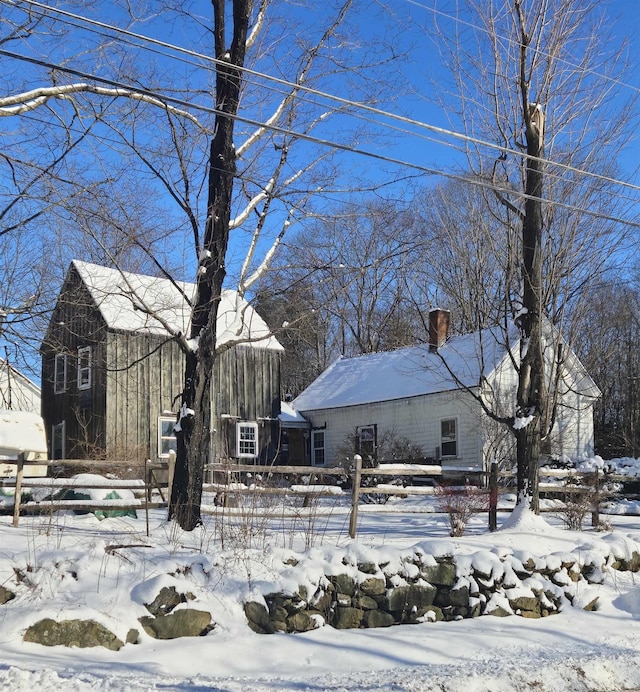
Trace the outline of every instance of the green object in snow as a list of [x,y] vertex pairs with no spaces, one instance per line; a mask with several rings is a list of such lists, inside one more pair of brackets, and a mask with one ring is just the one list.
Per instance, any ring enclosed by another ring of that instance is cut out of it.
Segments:
[[[137,518],[137,514],[135,509],[115,509],[111,510],[97,510],[93,512],[98,519],[102,519],[112,517],[128,517]],[[117,499],[122,499],[116,491],[112,491],[105,496],[104,500]]]
[[[113,509],[101,509],[93,510],[94,515],[100,520],[113,517],[127,517],[137,518],[137,512],[133,509],[121,509],[115,508]],[[70,489],[64,489],[57,492],[52,499],[63,500],[78,500],[91,502],[91,497],[86,493],[80,492]],[[105,500],[118,499],[122,499],[115,490],[108,493],[104,498]],[[81,515],[87,514],[92,510],[86,510],[74,509],[74,513]]]

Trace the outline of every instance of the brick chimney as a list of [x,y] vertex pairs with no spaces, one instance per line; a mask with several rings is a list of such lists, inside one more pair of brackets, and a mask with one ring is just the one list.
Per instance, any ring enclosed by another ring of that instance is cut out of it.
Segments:
[[450,318],[450,311],[436,308],[429,311],[429,342],[430,352],[435,352],[444,345],[448,337]]

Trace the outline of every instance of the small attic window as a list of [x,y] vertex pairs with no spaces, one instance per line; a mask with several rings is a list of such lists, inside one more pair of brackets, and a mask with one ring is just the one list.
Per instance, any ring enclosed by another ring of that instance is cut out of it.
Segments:
[[77,353],[77,386],[79,390],[83,390],[90,389],[92,385],[92,360],[91,347],[79,347]]
[[54,365],[54,393],[57,394],[65,392],[67,388],[67,359],[66,354],[55,354]]

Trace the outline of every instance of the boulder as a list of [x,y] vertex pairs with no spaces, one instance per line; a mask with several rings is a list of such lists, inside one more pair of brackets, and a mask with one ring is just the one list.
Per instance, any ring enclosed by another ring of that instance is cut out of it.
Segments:
[[520,596],[509,600],[509,603],[514,611],[521,611],[522,615],[524,612],[533,613],[540,615],[541,608],[538,599],[532,596]]
[[139,631],[134,628],[130,628],[126,636],[126,644],[139,644]]
[[470,595],[468,586],[464,585],[452,590],[449,593],[449,597],[450,605],[457,607],[467,607],[469,604],[469,599]]
[[334,614],[333,625],[336,629],[345,629],[358,628],[361,626],[364,614],[364,610],[351,607],[337,607]]
[[359,608],[363,610],[374,610],[378,608],[378,604],[376,600],[369,596],[363,594],[353,598],[352,601],[353,606]]
[[340,574],[338,575],[334,575],[329,578],[331,582],[335,587],[337,592],[351,596],[356,594],[356,583],[354,579],[348,575],[344,574]]
[[102,625],[92,620],[83,620],[75,619],[58,622],[48,618],[46,618],[30,626],[26,631],[23,638],[25,642],[37,643],[46,646],[62,646],[84,648],[101,646],[113,651],[117,651],[123,647],[123,642],[114,634]]
[[156,639],[169,640],[184,637],[194,637],[206,635],[213,628],[211,624],[211,613],[194,609],[181,609],[160,617],[155,618],[147,616],[139,618],[140,623],[147,634]]
[[491,611],[487,611],[486,614],[498,617],[507,617],[512,615],[512,613],[507,611],[507,610],[500,606],[495,606]]
[[395,623],[395,618],[391,614],[384,611],[376,610],[369,610],[364,613],[363,623],[366,628],[389,627]]
[[450,562],[442,562],[437,564],[424,566],[421,567],[421,575],[423,579],[431,584],[449,587],[453,586],[456,579],[456,568],[454,564]]
[[[244,603],[244,609],[248,622],[249,627],[254,631],[260,634],[270,634],[274,632],[274,626],[271,621],[268,610],[262,603],[252,601]],[[283,609],[285,616],[281,622],[286,619],[286,610]]]
[[4,586],[0,586],[0,606],[15,598],[15,594]]
[[330,609],[332,601],[332,593],[328,591],[317,591],[313,598],[311,599],[310,604],[313,608],[321,612],[322,613],[326,613]]
[[588,611],[597,611],[599,606],[599,598],[597,595],[583,606],[583,610]]
[[386,580],[378,577],[371,577],[364,580],[359,587],[360,592],[365,595],[374,597],[383,595],[386,590]]
[[438,589],[430,585],[412,585],[397,587],[388,591],[383,605],[383,609],[393,612],[408,612],[421,607],[432,605]]
[[286,623],[286,631],[291,632],[305,632],[315,628],[314,620],[304,611],[301,611],[287,618]]
[[153,601],[145,606],[150,613],[156,617],[170,613],[178,604],[187,602],[187,599],[194,600],[193,594],[179,594],[173,585],[170,587],[163,587]]

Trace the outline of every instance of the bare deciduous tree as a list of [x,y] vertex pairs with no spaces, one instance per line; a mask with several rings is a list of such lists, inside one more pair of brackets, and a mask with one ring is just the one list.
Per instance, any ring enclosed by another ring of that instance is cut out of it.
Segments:
[[[285,6],[265,0],[214,0],[209,19],[186,12],[182,3],[165,2],[161,15],[145,20],[150,28],[158,21],[164,29],[178,20],[192,39],[189,58],[180,63],[161,51],[153,60],[142,35],[124,43],[117,28],[75,31],[68,51],[75,50],[75,59],[70,59],[61,43],[42,47],[44,68],[0,101],[1,114],[25,118],[36,112],[76,146],[91,141],[91,160],[72,158],[67,179],[76,183],[67,196],[75,203],[62,204],[59,184],[49,174],[45,179],[55,194],[50,208],[66,209],[59,219],[72,221],[80,233],[87,232],[104,262],[127,270],[141,264],[176,283],[192,270],[198,276],[189,333],[169,333],[182,347],[186,359],[185,380],[178,431],[179,447],[172,508],[182,528],[193,529],[200,521],[202,469],[208,460],[210,444],[210,384],[213,364],[220,352],[245,338],[217,343],[216,316],[223,281],[237,285],[237,323],[241,326],[244,298],[251,295],[288,228],[306,215],[316,193],[330,194],[341,173],[332,165],[333,150],[311,136],[326,134],[327,123],[347,112],[348,105],[306,93],[307,86],[335,88],[339,79],[351,98],[372,102],[385,92],[377,76],[387,59],[399,59],[397,50],[386,53],[382,41],[372,51],[349,23],[354,0],[343,0],[323,9],[326,25],[296,4]],[[109,193],[129,188],[143,192],[146,215],[124,195]],[[136,28],[136,6],[126,2],[117,15],[132,18],[129,28]],[[66,25],[54,7],[41,20],[51,26]],[[362,139],[364,131],[360,123],[340,128],[346,144],[350,128]],[[21,46],[38,40],[24,33]],[[144,233],[137,232],[137,219],[145,219]],[[103,200],[108,212],[96,217]]]
[[[618,78],[624,69],[624,49],[610,47],[607,20],[598,3],[557,0],[541,3],[504,0],[497,3],[469,2],[464,23],[438,18],[438,41],[453,78],[450,88],[441,89],[442,105],[447,107],[455,126],[461,126],[468,137],[465,144],[471,183],[481,183],[490,224],[471,231],[487,235],[497,228],[504,244],[502,252],[491,249],[505,271],[500,282],[490,281],[485,303],[492,313],[500,303],[496,298],[496,287],[504,297],[505,345],[513,319],[519,331],[520,353],[514,362],[518,375],[517,393],[510,416],[499,416],[484,402],[487,412],[510,429],[517,441],[518,487],[522,500],[537,506],[537,476],[539,448],[554,426],[558,387],[564,367],[563,354],[571,343],[570,322],[590,272],[604,267],[620,237],[611,227],[612,210],[620,207],[619,191],[612,186],[616,154],[624,144],[630,104],[621,97]],[[554,353],[544,356],[542,327],[546,318],[567,336],[553,340]],[[461,254],[460,266],[470,267]]]

